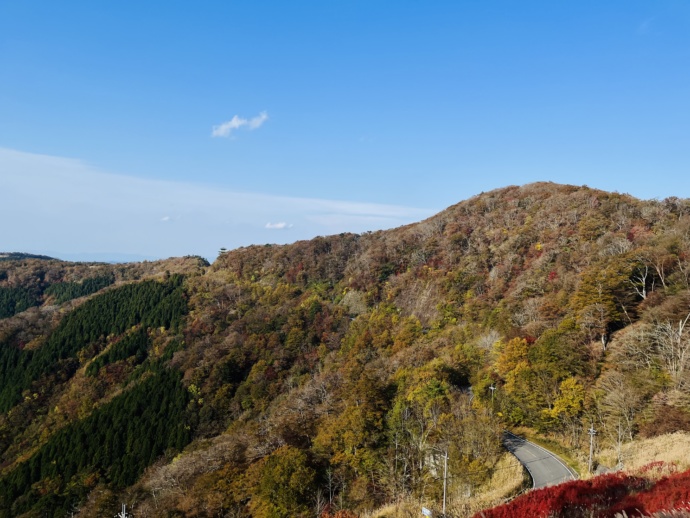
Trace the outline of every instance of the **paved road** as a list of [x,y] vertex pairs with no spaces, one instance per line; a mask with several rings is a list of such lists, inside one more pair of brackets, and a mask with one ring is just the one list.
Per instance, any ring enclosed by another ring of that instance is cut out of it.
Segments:
[[558,484],[570,480],[577,479],[577,474],[555,455],[541,447],[509,432],[504,432],[503,442],[507,449],[518,458],[531,475],[533,482],[533,488],[538,488]]

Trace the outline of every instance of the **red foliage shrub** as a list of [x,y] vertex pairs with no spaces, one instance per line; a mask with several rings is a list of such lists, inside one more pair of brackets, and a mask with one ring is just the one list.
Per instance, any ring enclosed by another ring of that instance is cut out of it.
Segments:
[[650,475],[653,477],[658,478],[662,475],[666,474],[666,475],[674,473],[677,471],[677,465],[675,462],[671,463],[667,463],[663,461],[654,461],[640,468],[639,473],[641,475],[649,476]]
[[660,479],[654,486],[649,489],[627,497],[611,510],[611,517],[617,512],[625,511],[630,516],[645,516],[658,511],[686,507],[690,501],[690,470],[681,473],[677,473]]
[[624,498],[632,491],[639,491],[646,487],[648,483],[646,479],[627,475],[620,473],[613,473],[587,480],[577,480],[554,486],[532,491],[504,505],[477,513],[473,518],[503,518],[526,517],[534,518],[556,516],[567,518],[589,517],[595,513],[601,516],[608,516],[607,511]]
[[[664,477],[655,483],[644,478],[617,473],[608,474],[589,480],[572,481],[560,485],[532,491],[506,504],[477,513],[473,518],[502,518],[523,517],[538,518],[542,517],[583,518],[587,517],[612,518],[625,512],[629,518],[647,516],[660,511],[678,509],[687,509],[690,505],[690,470]],[[646,472],[652,472],[667,467],[662,463],[653,463],[646,467]]]

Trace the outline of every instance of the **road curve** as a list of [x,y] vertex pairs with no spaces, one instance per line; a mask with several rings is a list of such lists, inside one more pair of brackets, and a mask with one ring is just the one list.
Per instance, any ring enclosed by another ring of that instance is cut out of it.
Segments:
[[533,488],[539,488],[553,485],[570,480],[576,480],[578,475],[560,459],[552,453],[541,447],[511,433],[506,431],[503,436],[503,443],[507,450],[517,457],[517,458],[529,472],[533,481]]

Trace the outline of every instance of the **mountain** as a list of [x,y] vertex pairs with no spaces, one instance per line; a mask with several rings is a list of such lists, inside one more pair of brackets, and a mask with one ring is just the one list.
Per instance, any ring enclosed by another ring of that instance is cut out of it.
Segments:
[[74,262],[93,262],[116,263],[127,263],[149,261],[156,261],[158,258],[152,256],[148,256],[137,254],[132,254],[113,252],[93,253],[83,252],[81,253],[58,253],[52,254],[63,260]]
[[50,260],[54,260],[54,258],[48,256],[24,253],[12,252],[6,252],[4,253],[0,252],[0,261],[15,261],[25,259],[35,259]]
[[222,253],[212,265],[197,257],[120,265],[71,263],[25,258],[0,263],[0,459],[0,516],[112,516],[124,502],[138,516],[345,516],[383,509],[390,503],[441,508],[444,460],[447,455],[448,506],[452,515],[467,516],[488,503],[489,490],[502,476],[513,489],[522,483],[500,443],[502,428],[522,427],[559,443],[586,467],[590,425],[597,429],[597,449],[620,446],[637,438],[690,430],[690,329],[690,201],[676,198],[646,201],[583,187],[539,183],[482,193],[421,222],[387,231],[321,237],[284,246],[253,246]]

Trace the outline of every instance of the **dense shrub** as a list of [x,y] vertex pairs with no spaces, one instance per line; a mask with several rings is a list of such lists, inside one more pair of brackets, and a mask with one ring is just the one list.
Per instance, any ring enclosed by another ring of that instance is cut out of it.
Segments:
[[[690,470],[664,477],[657,481],[638,476],[633,476],[620,473],[607,474],[588,480],[573,481],[551,487],[532,491],[506,504],[477,513],[473,518],[510,518],[517,517],[610,518],[618,516],[643,517],[659,511],[685,507],[690,501]],[[651,466],[652,470],[658,466]]]

